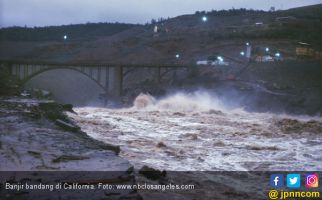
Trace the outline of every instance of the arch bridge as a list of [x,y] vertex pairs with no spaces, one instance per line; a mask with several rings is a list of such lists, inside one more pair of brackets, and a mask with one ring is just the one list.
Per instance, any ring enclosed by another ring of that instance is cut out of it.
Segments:
[[5,66],[10,70],[11,74],[17,76],[19,80],[21,80],[23,84],[29,80],[37,75],[47,71],[58,69],[68,69],[76,71],[83,74],[88,77],[99,85],[105,92],[107,96],[114,97],[118,97],[122,95],[123,85],[123,81],[126,76],[137,69],[143,68],[152,71],[155,78],[155,81],[160,82],[164,75],[171,71],[175,71],[179,68],[184,68],[189,69],[197,66],[193,65],[181,65],[177,64],[169,65],[161,65],[145,64],[141,65],[135,64],[120,65],[116,64],[82,64],[78,63],[70,64],[57,63],[39,62],[8,61],[0,61],[2,67]]

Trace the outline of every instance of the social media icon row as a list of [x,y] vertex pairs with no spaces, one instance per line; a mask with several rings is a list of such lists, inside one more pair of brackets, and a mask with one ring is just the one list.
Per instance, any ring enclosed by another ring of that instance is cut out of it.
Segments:
[[[301,186],[301,175],[299,174],[287,174],[286,179],[286,186],[289,188],[300,188]],[[314,173],[313,174],[309,174],[305,175],[305,187],[308,188],[317,188],[319,184],[318,183],[319,181],[318,174]],[[270,177],[270,183],[271,187],[277,188],[281,188],[284,187],[284,175],[282,174],[272,174]]]

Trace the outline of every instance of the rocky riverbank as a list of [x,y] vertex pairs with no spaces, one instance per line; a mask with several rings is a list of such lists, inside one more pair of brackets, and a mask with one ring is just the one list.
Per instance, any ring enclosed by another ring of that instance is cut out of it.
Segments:
[[[13,171],[102,171],[115,171],[120,176],[114,177],[107,177],[110,175],[105,175],[104,179],[113,178],[113,183],[132,183],[135,181],[132,172],[133,167],[128,161],[118,156],[119,147],[97,141],[91,138],[85,133],[66,116],[64,112],[72,112],[71,106],[64,106],[49,100],[41,100],[18,97],[0,97],[0,171],[6,171],[13,176],[14,181],[19,182],[21,177],[15,177]],[[138,199],[139,195],[135,192],[126,190],[119,193],[114,193],[113,196],[117,199],[121,197],[126,197],[129,199]],[[106,198],[110,193],[102,192],[95,194],[95,198]],[[14,198],[17,193],[9,193],[7,197]],[[30,198],[26,192],[22,197]],[[95,183],[95,178],[90,181]],[[124,177],[128,178],[124,181]]]

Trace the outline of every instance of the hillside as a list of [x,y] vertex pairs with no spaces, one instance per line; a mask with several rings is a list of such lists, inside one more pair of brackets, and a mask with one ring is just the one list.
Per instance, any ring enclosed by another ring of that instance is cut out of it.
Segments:
[[[13,60],[43,61],[56,62],[109,63],[137,63],[141,64],[158,63],[195,63],[195,61],[215,55],[225,55],[239,60],[243,60],[238,53],[245,48],[245,43],[250,41],[252,45],[261,46],[266,46],[290,56],[294,56],[296,44],[300,41],[311,43],[317,48],[321,48],[322,44],[322,4],[283,11],[269,12],[240,9],[205,12],[198,12],[194,14],[181,16],[144,26],[120,25],[111,31],[100,29],[96,32],[91,26],[100,26],[95,24],[79,25],[82,30],[75,27],[68,27],[74,31],[69,34],[70,39],[62,40],[63,31],[56,35],[51,36],[59,39],[39,41],[19,41],[6,39],[1,40],[0,59]],[[153,33],[154,25],[158,26],[158,33]],[[202,21],[202,16],[207,16],[207,22]],[[181,55],[179,60],[175,58],[176,53]]]
[[282,12],[287,15],[292,15],[296,17],[302,17],[315,19],[316,18],[322,18],[322,4],[318,4],[318,5],[305,6],[303,7],[290,9]]
[[67,35],[69,40],[81,40],[94,39],[98,37],[107,36],[113,35],[128,29],[138,26],[138,25],[119,23],[89,23],[85,24],[66,25],[60,26],[36,27],[31,28],[29,27],[14,27],[4,28],[0,29],[0,40],[3,41],[61,41],[64,35]]

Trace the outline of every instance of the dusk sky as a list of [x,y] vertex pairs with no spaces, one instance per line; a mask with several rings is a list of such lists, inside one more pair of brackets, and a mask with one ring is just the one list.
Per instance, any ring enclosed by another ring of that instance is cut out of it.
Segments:
[[73,24],[91,22],[115,22],[138,23],[144,23],[149,21],[153,18],[165,17],[173,17],[184,14],[191,14],[198,10],[204,10],[209,11],[213,9],[216,10],[235,8],[249,8],[267,10],[273,5],[278,9],[285,9],[302,6],[322,3],[322,0],[122,0],[34,0],[0,0],[0,27],[17,26],[45,26],[52,25]]

